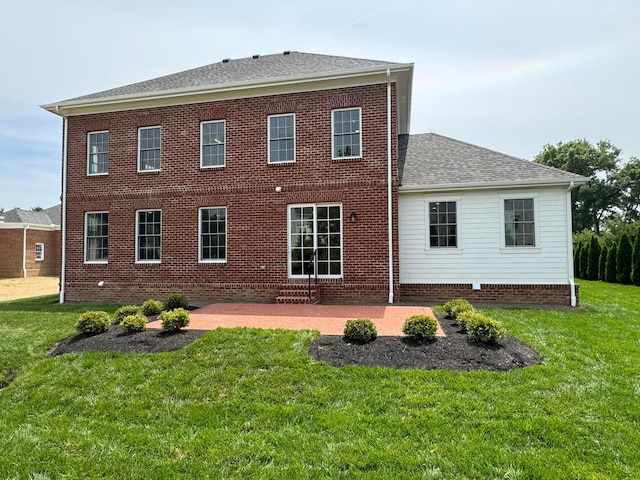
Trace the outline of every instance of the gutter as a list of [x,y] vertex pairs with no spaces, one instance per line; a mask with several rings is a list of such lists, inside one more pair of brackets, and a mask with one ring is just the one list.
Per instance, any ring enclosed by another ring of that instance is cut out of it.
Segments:
[[573,180],[563,179],[510,181],[490,182],[492,183],[482,182],[458,183],[454,184],[430,185],[421,185],[399,186],[399,193],[434,192],[461,190],[482,190],[500,188],[527,187],[545,187],[565,185],[568,184],[578,186],[586,183],[589,179],[584,177],[584,180],[580,179]]
[[387,69],[387,171],[388,217],[388,253],[389,261],[388,265],[389,275],[389,292],[388,303],[393,304],[394,300],[394,286],[393,281],[394,277],[393,250],[393,212],[392,179],[392,130],[391,121],[392,117],[391,112],[391,74],[390,69]]
[[56,113],[63,118],[63,156],[62,189],[61,222],[61,249],[62,247],[61,258],[60,287],[59,296],[59,303],[63,304],[65,300],[66,268],[66,238],[67,230],[66,223],[67,185],[67,179],[68,125],[68,119],[63,113],[59,111],[59,107],[55,106]]
[[577,301],[576,288],[574,278],[573,248],[572,231],[572,209],[571,192],[577,185],[572,181],[569,186],[566,193],[566,217],[568,226],[567,231],[567,272],[571,293],[571,307],[577,307]]

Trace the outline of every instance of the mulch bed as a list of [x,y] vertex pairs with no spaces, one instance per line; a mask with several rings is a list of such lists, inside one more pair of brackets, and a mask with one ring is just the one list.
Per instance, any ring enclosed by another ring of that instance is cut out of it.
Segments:
[[[507,370],[542,363],[542,358],[528,346],[511,336],[507,336],[497,344],[489,345],[470,342],[465,334],[449,319],[439,318],[440,324],[447,336],[428,343],[416,343],[404,337],[379,337],[369,344],[352,344],[345,341],[342,336],[318,336],[312,342],[308,351],[311,357],[338,367],[349,365],[376,366],[405,369],[410,368],[458,370]],[[152,329],[130,334],[125,333],[116,325],[112,325],[108,331],[97,335],[77,334],[62,341],[49,352],[50,356],[83,351],[134,353],[151,353],[178,350],[204,335],[208,331],[200,330],[181,330],[177,332],[168,332]]]

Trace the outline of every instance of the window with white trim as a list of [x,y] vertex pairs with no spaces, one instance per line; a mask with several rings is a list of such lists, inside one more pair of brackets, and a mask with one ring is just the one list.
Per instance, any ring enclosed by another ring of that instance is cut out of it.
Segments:
[[226,146],[225,139],[225,129],[226,123],[223,119],[222,121],[209,121],[201,123],[201,168],[220,167],[225,167],[225,150]]
[[44,243],[36,243],[35,246],[35,261],[44,261]]
[[108,219],[108,212],[87,212],[85,215],[85,263],[107,263],[108,259],[108,230],[109,226]]
[[353,108],[349,109],[332,110],[332,159],[351,158],[357,158],[362,156],[361,119],[361,108]]
[[136,262],[143,263],[160,263],[161,259],[161,210],[144,210],[136,212]]
[[444,247],[453,248],[458,247],[457,201],[433,201],[428,203],[429,247],[434,248]]
[[534,198],[503,198],[504,220],[504,247],[536,247],[535,220],[535,205]]
[[278,163],[295,162],[295,114],[285,114],[283,115],[272,115],[268,117],[268,163]]
[[199,261],[203,263],[226,262],[227,212],[226,207],[204,207],[199,209]]
[[87,161],[87,175],[104,175],[108,173],[109,153],[109,131],[99,131],[97,132],[89,132],[87,135],[87,144],[88,148]]
[[161,166],[161,126],[156,126],[154,127],[141,127],[138,131],[139,142],[138,161],[138,172],[159,171]]

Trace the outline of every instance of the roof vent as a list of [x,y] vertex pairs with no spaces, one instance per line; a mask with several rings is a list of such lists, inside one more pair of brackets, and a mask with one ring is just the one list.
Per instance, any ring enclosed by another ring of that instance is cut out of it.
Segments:
[[230,59],[231,58],[226,58],[222,60],[222,63],[229,63]]
[[285,52],[284,50],[283,55],[288,55],[292,52],[288,50],[286,51]]
[[259,55],[257,54],[255,55],[253,55],[252,58],[255,59],[259,58]]

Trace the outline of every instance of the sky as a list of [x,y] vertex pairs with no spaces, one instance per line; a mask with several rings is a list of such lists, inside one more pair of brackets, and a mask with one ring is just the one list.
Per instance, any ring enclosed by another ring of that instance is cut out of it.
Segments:
[[61,188],[62,119],[38,106],[229,59],[278,53],[289,50],[414,64],[411,119],[411,133],[433,132],[530,160],[546,145],[584,138],[593,143],[606,138],[623,151],[621,158],[640,157],[640,6],[638,0],[398,0],[248,1],[222,2],[210,0],[56,0],[3,0],[0,6],[0,204],[0,209],[49,207],[59,203]]

